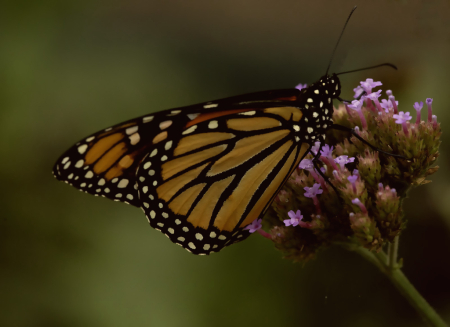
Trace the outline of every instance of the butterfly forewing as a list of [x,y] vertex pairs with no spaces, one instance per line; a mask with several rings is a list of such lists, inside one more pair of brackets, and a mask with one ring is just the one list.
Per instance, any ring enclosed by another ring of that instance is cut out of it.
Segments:
[[195,105],[162,111],[151,115],[143,116],[103,130],[83,139],[63,154],[54,166],[53,173],[56,178],[69,184],[84,192],[131,204],[137,207],[141,206],[136,189],[136,172],[143,158],[152,154],[159,145],[167,143],[166,139],[176,140],[189,122],[209,120],[211,116],[218,117],[215,111],[223,115],[233,112],[245,111],[249,105],[262,106],[268,101],[284,102],[296,100],[297,90],[290,89],[255,93],[227,98]]

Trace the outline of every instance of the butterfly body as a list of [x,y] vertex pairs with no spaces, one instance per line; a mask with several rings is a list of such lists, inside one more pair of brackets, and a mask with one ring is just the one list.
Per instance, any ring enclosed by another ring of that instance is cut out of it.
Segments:
[[80,141],[59,158],[53,170],[55,177],[87,193],[127,203],[142,208],[152,227],[162,232],[173,242],[193,253],[202,255],[220,251],[223,247],[243,240],[249,236],[249,231],[244,228],[257,219],[262,217],[279,190],[315,142],[323,142],[326,130],[332,126],[332,100],[340,95],[340,82],[336,75],[325,75],[319,81],[304,89],[290,89],[259,92],[163,111],[133,119],[98,132]]

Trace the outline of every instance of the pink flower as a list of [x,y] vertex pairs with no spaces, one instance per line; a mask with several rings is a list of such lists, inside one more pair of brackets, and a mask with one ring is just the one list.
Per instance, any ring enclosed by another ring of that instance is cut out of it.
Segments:
[[284,220],[285,227],[286,226],[298,226],[300,222],[303,218],[303,215],[301,215],[301,211],[299,209],[295,214],[292,210],[288,212],[288,216],[291,218]]
[[306,88],[309,86],[306,84],[300,84],[302,83],[298,84],[295,88],[299,90],[301,90]]
[[381,82],[374,82],[373,79],[372,79],[369,78],[364,81],[360,82],[360,83],[362,87],[366,92],[368,94],[372,93],[372,88],[379,86],[383,85],[382,84]]
[[262,219],[255,219],[253,222],[244,228],[245,230],[249,230],[250,233],[255,233],[253,232],[257,231],[262,228],[262,223],[261,225]]

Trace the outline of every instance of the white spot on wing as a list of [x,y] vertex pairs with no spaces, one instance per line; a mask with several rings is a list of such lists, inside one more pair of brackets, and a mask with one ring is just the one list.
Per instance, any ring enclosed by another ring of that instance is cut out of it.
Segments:
[[214,108],[218,106],[218,104],[206,104],[208,105],[204,105],[203,108],[207,109],[212,108]]
[[193,114],[187,114],[188,118],[191,120],[193,120],[199,116],[199,113],[195,113]]
[[80,154],[84,154],[84,153],[86,150],[88,146],[87,144],[84,144],[78,147],[78,151]]
[[130,142],[133,145],[137,144],[140,140],[140,136],[139,133],[134,133],[133,135],[129,136]]
[[167,142],[166,142],[165,146],[165,150],[169,150],[171,148],[173,141],[169,141]]
[[212,120],[214,121],[210,121],[208,125],[208,128],[213,129],[217,128],[218,126],[218,121],[216,120]]
[[197,126],[198,125],[194,125],[190,127],[181,133],[184,135],[191,133],[196,130]]
[[239,113],[239,115],[249,115],[247,116],[255,115],[256,113],[256,111],[249,111],[245,112]]
[[133,126],[128,128],[127,128],[125,132],[126,132],[127,135],[131,135],[137,132],[138,130],[138,126]]
[[170,120],[166,121],[164,121],[159,124],[160,129],[163,130],[171,126],[172,125],[172,121]]
[[129,181],[128,179],[122,179],[117,186],[119,188],[124,188],[128,185]]
[[149,122],[153,120],[154,116],[148,116],[143,118],[143,123],[145,123]]

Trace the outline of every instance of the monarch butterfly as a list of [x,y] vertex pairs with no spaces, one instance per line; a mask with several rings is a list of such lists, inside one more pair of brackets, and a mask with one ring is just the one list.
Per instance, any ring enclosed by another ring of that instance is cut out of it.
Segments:
[[296,88],[252,93],[158,112],[133,119],[95,133],[79,142],[62,155],[54,166],[53,173],[55,177],[87,193],[130,204],[143,210],[151,226],[165,234],[170,240],[195,254],[204,255],[219,251],[226,246],[246,239],[250,232],[244,228],[264,214],[280,188],[317,141],[323,143],[326,131],[333,126],[333,99],[340,99],[341,87],[338,75],[326,73],[320,80],[301,90]]

